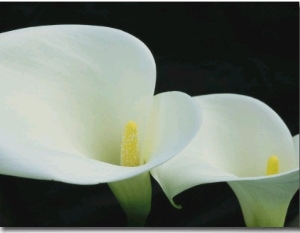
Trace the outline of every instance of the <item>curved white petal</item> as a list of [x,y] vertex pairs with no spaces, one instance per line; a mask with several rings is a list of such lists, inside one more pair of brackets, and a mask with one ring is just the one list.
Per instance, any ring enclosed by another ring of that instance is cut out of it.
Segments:
[[52,180],[76,184],[95,184],[104,182],[108,182],[125,179],[126,177],[140,173],[145,170],[143,167],[139,167],[133,171],[130,167],[123,167],[103,162],[86,157],[80,156],[73,154],[69,154],[41,147],[22,145],[20,143],[16,144],[11,143],[1,147],[0,152],[0,168],[1,174],[29,178],[47,180]]
[[[120,30],[105,27],[76,25],[56,25],[54,26],[33,27],[0,34],[0,136],[8,140],[20,142],[52,149],[66,153],[71,153],[109,162],[114,164],[118,162],[119,146],[121,139],[120,135],[126,122],[130,120],[136,121],[141,127],[141,138],[151,109],[156,73],[155,63],[151,53],[145,45],[136,38]],[[0,141],[0,147],[7,141]]]
[[[198,107],[191,97],[183,93],[177,92],[161,93],[154,97],[151,122],[149,130],[154,129],[157,135],[150,135],[147,137],[149,141],[145,140],[144,145],[147,150],[141,152],[149,158],[151,153],[152,157],[146,164],[136,167],[124,167],[110,164],[89,158],[42,147],[25,145],[19,142],[8,141],[0,136],[0,142],[4,142],[0,148],[0,170],[1,174],[38,179],[48,179],[70,183],[79,184],[93,184],[105,182],[112,182],[126,179],[150,170],[154,167],[166,161],[174,156],[187,145],[197,132],[199,127],[199,112]],[[146,146],[148,142],[151,146]],[[154,150],[149,149],[154,148]]]
[[263,103],[250,97],[231,94],[219,94],[198,97],[195,98],[200,104],[202,111],[202,125],[197,135],[187,147],[174,158],[151,171],[152,175],[159,183],[172,203],[172,198],[179,193],[196,185],[207,183],[237,180],[258,180],[271,178],[265,176],[266,165],[268,157],[276,153],[280,160],[280,174],[273,177],[278,177],[287,175],[294,171],[299,171],[299,164],[295,163],[294,148],[292,138],[285,124],[275,112]]
[[201,121],[201,113],[198,105],[191,97],[184,93],[175,91],[173,92],[167,92],[159,94],[155,96],[150,120],[147,127],[145,140],[142,146],[141,154],[145,162],[153,167],[154,167],[172,158],[184,148],[195,136],[199,129]]
[[272,109],[262,102],[256,99],[245,96],[233,94],[219,94],[215,95],[211,95],[196,97],[203,111],[203,126],[196,140],[202,143],[198,146],[198,152],[202,158],[225,171],[229,172],[241,177],[254,176],[264,176],[266,171],[266,166],[268,158],[272,155],[276,155],[280,161],[280,172],[284,172],[299,167],[295,162],[294,149],[292,137],[287,127],[280,117]]

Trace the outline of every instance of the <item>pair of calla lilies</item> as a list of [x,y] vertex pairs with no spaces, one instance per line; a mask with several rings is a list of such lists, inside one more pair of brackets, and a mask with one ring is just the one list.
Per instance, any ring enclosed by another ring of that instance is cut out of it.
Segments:
[[105,27],[74,25],[58,25],[22,29],[0,34],[0,174],[37,179],[52,180],[75,184],[90,184],[107,183],[127,215],[129,226],[143,226],[151,207],[151,189],[150,174],[156,179],[172,204],[176,207],[173,197],[185,190],[204,183],[227,182],[238,198],[247,226],[283,226],[290,200],[299,188],[299,136],[292,137],[287,127],[278,115],[265,104],[253,98],[234,94],[220,94],[192,97],[180,92],[167,92],[153,96],[156,77],[156,68],[152,54],[144,44],[136,38],[122,31]]

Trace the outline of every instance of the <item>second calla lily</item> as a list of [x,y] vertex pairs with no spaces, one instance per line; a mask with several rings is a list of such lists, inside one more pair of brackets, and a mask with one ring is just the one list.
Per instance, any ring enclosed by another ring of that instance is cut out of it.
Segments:
[[[0,34],[0,174],[37,179],[52,180],[76,184],[89,184],[108,183],[128,217],[129,225],[143,225],[151,206],[151,187],[149,170],[165,162],[174,156],[187,145],[196,134],[199,127],[200,116],[197,104],[188,95],[178,92],[168,92],[153,96],[156,77],[155,63],[151,53],[145,45],[136,38],[120,30],[105,27],[74,25],[58,25],[22,29]],[[133,162],[133,156],[138,156],[138,163]],[[125,163],[121,164],[122,159]]]
[[227,182],[237,196],[243,213],[245,222],[248,227],[283,227],[289,203],[299,187],[299,135],[292,137],[286,125],[272,109],[260,101],[250,97],[232,94],[218,94],[195,97],[201,107],[203,116],[202,126],[197,135],[187,147],[180,154],[161,166],[152,170],[152,174],[158,181],[170,200],[174,204],[173,197],[185,190],[197,185],[216,182]]

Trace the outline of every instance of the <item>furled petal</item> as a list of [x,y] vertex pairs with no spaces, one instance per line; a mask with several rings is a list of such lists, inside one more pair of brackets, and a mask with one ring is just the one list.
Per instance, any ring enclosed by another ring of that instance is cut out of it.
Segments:
[[9,141],[20,142],[24,144],[40,146],[61,152],[80,155],[115,164],[118,163],[119,146],[121,142],[120,134],[127,120],[135,120],[141,127],[142,138],[151,108],[154,90],[156,72],[154,59],[146,46],[136,38],[120,30],[104,27],[76,25],[58,25],[54,26],[33,27],[0,34],[0,136],[6,140],[0,142],[1,147]]
[[[124,167],[102,162],[86,157],[38,146],[30,146],[12,142],[0,137],[0,142],[6,142],[1,145],[0,150],[0,168],[1,174],[39,179],[51,179],[68,183],[83,184],[94,184],[104,182],[112,182],[129,178],[147,171],[171,158],[188,144],[197,132],[199,128],[199,119],[200,119],[198,107],[192,98],[183,93],[177,92],[167,92],[155,96],[153,102],[151,123],[148,130],[156,129],[156,133],[166,135],[164,137],[153,135],[148,136],[149,142],[154,143],[153,147],[149,147],[142,153],[149,158],[151,153],[152,157],[146,164],[136,167]],[[154,147],[156,150],[149,150]],[[146,146],[147,141],[143,142]],[[172,128],[176,126],[176,129]]]
[[273,110],[263,103],[253,98],[239,95],[229,94],[218,94],[198,97],[195,98],[201,106],[203,118],[201,128],[196,136],[188,146],[178,155],[166,163],[152,170],[151,172],[153,176],[159,183],[173,204],[172,198],[181,192],[196,185],[207,183],[227,181],[252,180],[268,180],[271,178],[265,176],[266,166],[268,157],[275,154],[279,157],[280,163],[281,174],[274,177],[287,176],[294,172],[299,172],[299,166],[296,162],[295,150],[292,138],[289,131],[284,123],[280,118]]
[[229,185],[233,190],[237,197],[241,207],[246,225],[248,227],[283,227],[284,225],[286,215],[289,204],[293,196],[299,188],[299,170],[282,175],[273,176],[269,178],[254,180],[248,180],[232,181],[228,182]]

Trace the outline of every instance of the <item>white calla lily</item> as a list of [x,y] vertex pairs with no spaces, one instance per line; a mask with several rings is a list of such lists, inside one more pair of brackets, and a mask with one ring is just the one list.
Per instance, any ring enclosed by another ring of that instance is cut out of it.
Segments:
[[[37,179],[52,180],[76,184],[89,184],[108,183],[133,224],[143,224],[150,209],[151,199],[151,184],[149,178],[149,170],[167,161],[185,147],[196,134],[199,127],[199,109],[193,99],[184,93],[176,92],[168,92],[153,96],[156,77],[155,63],[151,53],[141,41],[125,32],[106,27],[75,25],[57,25],[22,29],[0,34],[0,174]],[[138,127],[138,148],[140,159],[139,167],[120,166],[120,155],[124,125],[133,120]]]
[[[227,182],[235,193],[240,203],[246,225],[250,227],[258,226],[263,227],[283,226],[288,206],[293,196],[299,188],[299,135],[292,137],[287,127],[278,115],[267,105],[253,98],[234,94],[216,94],[203,96],[193,97],[200,103],[203,119],[201,128],[196,136],[188,146],[174,158],[151,171],[152,175],[159,183],[174,206],[173,197],[185,190],[197,185],[216,182]],[[275,154],[279,161],[279,174],[266,175],[268,158]]]

